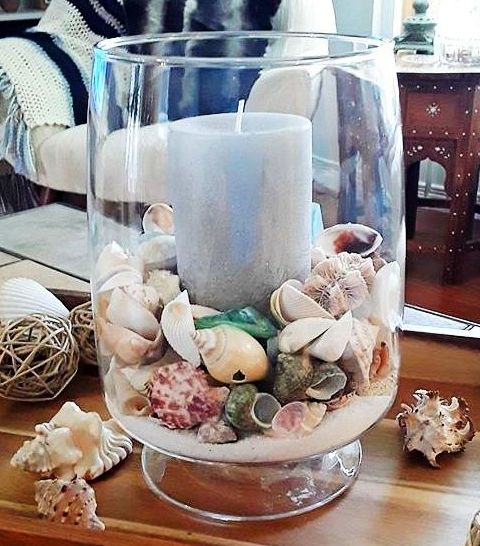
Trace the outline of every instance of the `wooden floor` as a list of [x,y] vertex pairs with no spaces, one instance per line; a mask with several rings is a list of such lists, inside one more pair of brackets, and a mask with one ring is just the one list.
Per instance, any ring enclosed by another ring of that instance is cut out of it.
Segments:
[[[461,274],[458,283],[454,285],[441,285],[442,265],[442,256],[432,255],[411,254],[407,258],[406,293],[406,302],[447,314],[480,323],[480,252],[471,252],[462,258]],[[446,215],[439,211],[423,210],[419,214],[417,231],[423,236],[434,229],[437,233],[444,231]],[[476,222],[476,231],[480,230],[480,221]]]

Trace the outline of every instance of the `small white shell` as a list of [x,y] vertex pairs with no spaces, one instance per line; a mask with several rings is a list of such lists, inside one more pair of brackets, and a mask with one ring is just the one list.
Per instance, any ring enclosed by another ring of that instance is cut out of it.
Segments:
[[150,340],[154,340],[158,333],[160,326],[153,313],[144,307],[135,299],[129,295],[121,288],[116,288],[112,292],[106,314],[108,320],[113,324],[121,326],[135,332],[145,338]]
[[400,326],[401,322],[401,299],[402,295],[401,288],[401,275],[399,263],[394,261],[383,266],[377,273],[373,282],[371,293],[372,320],[385,326],[391,331]]
[[343,353],[351,336],[353,320],[351,311],[348,311],[339,319],[334,322],[324,334],[309,347],[308,352],[313,356],[325,362],[333,362],[339,359]]
[[166,305],[161,316],[161,326],[164,334],[169,344],[175,352],[187,361],[197,366],[201,363],[199,351],[193,339],[195,335],[195,327],[187,290],[179,294],[176,298]]
[[29,279],[20,277],[6,280],[0,287],[0,321],[4,322],[17,319],[36,313],[53,315],[64,318],[68,317],[69,313],[68,309],[49,291],[36,281]]
[[342,252],[352,252],[360,255],[364,257],[374,252],[380,245],[383,239],[381,235],[374,229],[361,224],[356,224],[348,223],[346,224],[338,224],[324,230],[320,234],[315,242],[314,246],[319,249],[324,251],[327,256],[333,256]]
[[159,295],[155,287],[144,284],[131,284],[133,285],[128,285],[123,288],[124,292],[130,296],[142,305],[146,309],[148,309],[151,313],[155,314],[159,308],[160,301]]
[[300,319],[287,325],[279,334],[279,348],[280,352],[289,353],[294,353],[301,349],[328,330],[333,325],[335,321],[330,319],[312,317]]
[[142,260],[146,270],[159,269],[173,269],[176,265],[176,252],[175,237],[171,235],[164,235],[159,233],[158,235],[146,238],[141,242],[138,248],[138,255]]
[[129,260],[129,256],[121,246],[113,240],[110,244],[106,245],[98,257],[95,269],[96,278],[101,278],[110,275],[112,271],[120,266],[124,266],[128,264]]
[[156,203],[149,206],[142,219],[142,225],[145,233],[158,232],[167,235],[174,235],[173,212],[171,207],[164,203]]

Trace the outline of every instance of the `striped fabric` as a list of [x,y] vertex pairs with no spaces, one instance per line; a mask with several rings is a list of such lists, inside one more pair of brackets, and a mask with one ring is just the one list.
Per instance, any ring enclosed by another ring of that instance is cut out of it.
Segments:
[[86,123],[89,85],[92,60],[92,48],[100,39],[119,36],[126,33],[126,20],[122,0],[52,0],[43,17],[37,26],[15,37],[0,39],[0,92],[6,105],[7,115],[4,121],[4,135],[0,142],[0,157],[7,159],[14,167],[16,172],[33,180],[37,178],[32,136],[37,128],[48,126],[59,129]]
[[[335,31],[332,0],[52,0],[38,25],[17,37],[0,39],[0,111],[7,109],[6,120],[0,119],[0,128],[4,122],[4,136],[0,141],[0,159],[5,157],[14,167],[16,172],[24,175],[34,181],[38,180],[34,150],[42,139],[38,135],[42,131],[43,139],[62,129],[85,123],[87,114],[87,102],[92,60],[92,47],[101,39],[131,34],[215,30],[280,30]],[[210,112],[208,85],[222,85],[226,82],[205,81],[205,94],[200,104],[192,104],[185,100],[183,110],[169,113],[173,117]],[[173,91],[188,96],[188,84],[193,85],[196,74],[188,74],[183,82],[172,82]],[[255,74],[238,83],[246,89],[250,87]],[[256,49],[248,54],[263,55],[266,47],[259,43]]]

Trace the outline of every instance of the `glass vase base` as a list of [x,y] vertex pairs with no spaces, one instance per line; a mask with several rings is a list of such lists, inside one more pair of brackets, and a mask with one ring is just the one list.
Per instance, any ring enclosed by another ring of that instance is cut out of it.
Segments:
[[251,465],[184,461],[161,453],[145,446],[142,452],[142,469],[147,485],[158,497],[199,516],[224,521],[252,521],[271,520],[289,517],[304,513],[327,504],[347,490],[357,478],[362,458],[361,444],[358,440],[334,451],[296,462]]

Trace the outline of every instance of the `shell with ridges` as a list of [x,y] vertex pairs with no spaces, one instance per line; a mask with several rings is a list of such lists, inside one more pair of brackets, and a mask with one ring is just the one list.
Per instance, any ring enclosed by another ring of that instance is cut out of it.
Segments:
[[201,363],[200,358],[200,354],[196,344],[193,339],[196,333],[189,299],[187,291],[183,291],[173,300],[166,305],[161,316],[161,324],[163,332],[171,348],[180,356],[187,361],[197,366]]
[[83,479],[77,478],[71,481],[61,479],[47,480],[43,480],[35,482],[35,499],[39,513],[50,521],[58,523],[75,525],[81,528],[104,530],[106,525],[96,516],[96,509],[97,505],[94,490]]
[[269,365],[267,356],[263,348],[256,339],[242,330],[229,325],[221,325],[213,328],[198,330],[195,334],[193,340],[200,353],[210,375],[215,379],[223,383],[245,383],[264,379],[268,375]]
[[298,320],[287,325],[280,333],[278,337],[279,341],[279,348],[281,352],[288,353],[295,353],[304,347],[324,333],[336,322],[332,319],[318,318],[311,317]]
[[22,318],[28,315],[35,314],[44,314],[67,318],[69,314],[68,309],[49,291],[36,281],[29,279],[20,277],[6,280],[0,287],[0,322],[5,322]]
[[117,429],[113,421],[103,422],[96,412],[84,412],[73,402],[65,402],[57,414],[47,423],[40,424],[35,427],[36,437],[32,440],[26,441],[11,459],[11,465],[29,471],[45,475],[68,479],[79,477],[89,480],[97,477],[109,470],[130,454],[133,448],[131,440]]
[[339,359],[343,353],[351,336],[353,322],[352,313],[349,311],[337,320],[316,340],[308,348],[309,353],[320,360],[328,362],[333,362]]
[[111,323],[130,330],[149,340],[154,340],[158,334],[160,326],[153,313],[131,296],[124,290],[120,288],[115,288],[112,293],[106,312],[106,317]]
[[333,319],[332,315],[311,298],[301,291],[301,285],[294,284],[289,280],[278,289],[278,294],[274,304],[278,315],[282,317],[287,322],[293,322],[299,319],[313,317]]
[[421,452],[432,466],[439,467],[436,458],[442,452],[452,453],[463,450],[468,442],[472,440],[475,434],[475,428],[469,416],[469,407],[463,398],[453,396],[450,403],[440,397],[438,391],[417,390],[413,395],[416,401],[412,406],[401,404],[403,411],[396,417],[404,434],[404,447],[410,451],[416,450]]
[[202,370],[195,367],[191,362],[175,362],[174,363],[159,367],[153,374],[149,396],[153,417],[158,420],[161,425],[171,429],[189,429],[206,422],[219,420],[229,391],[226,387],[215,388],[210,386],[207,381],[207,374]]
[[333,256],[343,252],[356,253],[363,257],[372,254],[381,245],[383,238],[376,230],[362,224],[346,223],[348,224],[338,224],[325,229],[320,233],[315,242],[314,246],[324,251],[327,256]]

